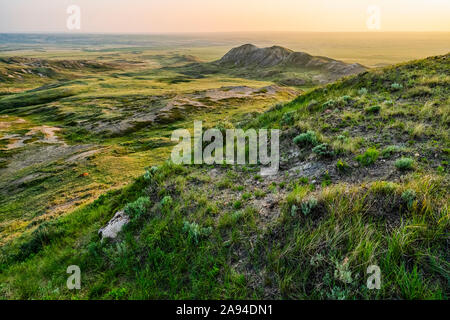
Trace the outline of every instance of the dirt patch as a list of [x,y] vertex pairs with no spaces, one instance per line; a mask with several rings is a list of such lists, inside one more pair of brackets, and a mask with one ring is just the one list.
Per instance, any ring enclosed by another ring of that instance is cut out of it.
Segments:
[[26,135],[27,136],[31,136],[35,135],[40,132],[44,137],[39,141],[42,142],[52,144],[59,144],[66,145],[65,142],[60,139],[56,134],[56,132],[60,132],[61,128],[54,127],[43,125],[44,126],[35,127],[30,130]]
[[70,163],[74,162],[78,162],[82,160],[84,160],[92,156],[101,151],[101,149],[96,149],[94,150],[86,151],[72,156],[67,159],[66,158],[66,162]]
[[[31,128],[28,132],[23,135],[17,134],[11,134],[3,136],[0,140],[9,140],[9,143],[3,148],[6,150],[10,150],[24,147],[28,144],[38,143],[57,144],[61,145],[66,146],[66,143],[55,134],[62,129],[55,127],[47,126],[43,126],[35,127]],[[6,124],[3,129],[7,129],[11,124],[18,123],[22,123],[27,122],[22,119],[18,119],[18,120]],[[6,122],[0,122],[1,124]],[[29,143],[27,142],[33,140]]]

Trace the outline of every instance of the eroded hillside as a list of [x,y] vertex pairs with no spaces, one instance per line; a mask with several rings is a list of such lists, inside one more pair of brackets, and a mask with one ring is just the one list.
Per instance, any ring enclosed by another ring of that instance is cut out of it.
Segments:
[[[279,105],[262,114],[255,114],[235,123],[245,128],[282,128],[281,147],[282,164],[277,175],[261,177],[259,166],[178,166],[168,162],[161,166],[148,169],[145,174],[123,190],[107,193],[93,203],[66,216],[46,223],[1,250],[1,294],[9,298],[33,298],[170,299],[253,298],[334,299],[377,298],[406,299],[447,298],[449,293],[450,260],[448,247],[449,223],[448,167],[449,153],[449,54],[362,73],[308,92],[288,103]],[[115,240],[101,240],[98,231],[120,210],[129,217],[129,222]],[[83,288],[75,293],[65,289],[66,265],[78,264],[83,272]],[[369,265],[379,265],[382,277],[381,290],[369,290],[366,286],[366,270]]]
[[271,80],[282,85],[302,87],[328,83],[336,80],[344,76],[360,73],[367,70],[367,68],[357,63],[351,64],[325,57],[313,56],[307,53],[301,52],[295,52],[289,49],[279,46],[275,46],[264,48],[259,48],[251,44],[246,44],[232,49],[220,59],[211,63],[199,63],[189,64],[181,68],[177,68],[180,72],[189,76],[198,77],[209,74],[222,73],[252,79],[262,79]]

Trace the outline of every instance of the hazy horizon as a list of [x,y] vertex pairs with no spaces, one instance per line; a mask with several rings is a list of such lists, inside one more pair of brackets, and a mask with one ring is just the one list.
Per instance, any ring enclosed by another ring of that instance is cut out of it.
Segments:
[[[243,30],[243,31],[202,31],[186,31],[184,32],[180,31],[150,32],[105,32],[91,32],[47,31],[20,31],[0,32],[0,34],[23,34],[54,35],[129,35],[196,35],[219,34],[258,34],[277,33],[281,34],[286,33],[301,33],[308,34],[312,33],[319,34],[372,34],[376,32],[370,31],[312,31],[290,30],[270,30],[248,31]],[[375,34],[418,34],[423,33],[430,34],[436,33],[443,34],[450,33],[450,30],[446,31],[379,31]]]
[[377,66],[401,62],[450,52],[450,32],[375,32],[371,33],[357,32],[234,32],[223,33],[214,32],[210,33],[123,34],[52,33],[0,33],[0,55],[29,55],[38,56],[53,48],[59,50],[111,50],[115,48],[134,48],[154,50],[166,50],[181,51],[200,57],[206,61],[218,59],[233,47],[249,43],[262,47],[277,45],[296,51],[306,52],[313,55],[325,56],[349,62],[358,62],[367,66]]
[[[394,2],[389,0],[348,0],[344,1],[324,0],[309,1],[305,0],[248,0],[244,2],[237,0],[220,1],[192,0],[188,2],[181,0],[152,0],[148,1],[138,0],[62,0],[57,2],[50,0],[0,0],[0,33],[58,33],[62,32],[140,34],[226,32],[259,32],[272,31],[295,32],[360,32],[369,31],[367,21],[373,13],[370,8],[376,6],[379,11],[379,25],[378,32],[450,32],[450,2],[446,0],[399,0]],[[80,7],[81,29],[67,30],[67,20],[70,15],[67,11],[72,4]]]

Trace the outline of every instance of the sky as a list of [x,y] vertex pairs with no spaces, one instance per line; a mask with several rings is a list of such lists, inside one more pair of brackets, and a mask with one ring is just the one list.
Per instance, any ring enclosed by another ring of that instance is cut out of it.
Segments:
[[[116,33],[226,32],[249,31],[299,31],[338,32],[383,31],[450,31],[450,0],[0,0],[0,33],[15,32],[61,32]],[[66,12],[69,5],[77,5],[80,9],[80,28],[67,28],[67,21],[71,15]],[[369,6],[377,6],[375,12]]]

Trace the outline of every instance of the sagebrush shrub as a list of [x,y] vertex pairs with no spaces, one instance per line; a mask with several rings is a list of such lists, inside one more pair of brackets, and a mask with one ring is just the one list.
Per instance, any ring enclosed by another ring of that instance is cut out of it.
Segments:
[[405,157],[397,160],[395,163],[396,168],[400,170],[400,171],[404,171],[413,169],[414,160],[410,158],[405,158]]
[[334,155],[334,151],[332,149],[328,144],[324,143],[319,145],[318,145],[312,149],[312,151],[321,157],[325,158],[330,157],[331,157]]
[[293,142],[298,145],[303,146],[310,145],[314,146],[317,145],[318,141],[317,137],[314,131],[308,131],[305,133],[303,133],[294,138]]
[[199,239],[210,235],[212,231],[212,227],[204,228],[200,227],[196,222],[189,223],[188,221],[184,221],[183,228],[184,229],[182,229],[184,233],[187,233],[188,237],[188,239],[196,244],[198,244]]
[[364,88],[359,89],[358,92],[359,95],[365,95],[369,92],[368,91],[367,89],[363,87]]
[[156,166],[152,166],[151,168],[147,168],[145,174],[144,173],[144,178],[146,181],[150,181],[156,172],[158,171],[158,167]]
[[311,198],[301,204],[301,209],[303,214],[305,215],[309,215],[313,209],[317,206],[318,202],[317,199],[313,198]]
[[150,206],[151,202],[149,198],[147,197],[140,197],[135,201],[126,205],[124,209],[125,213],[132,218],[137,218],[146,213],[147,210]]
[[160,203],[162,207],[170,207],[172,205],[173,201],[171,196],[165,196],[161,201]]
[[403,201],[407,204],[408,208],[409,208],[412,206],[413,202],[416,198],[416,194],[414,190],[410,189],[408,189],[403,192],[401,196]]
[[397,91],[403,89],[403,85],[402,85],[398,83],[393,83],[392,85],[391,83],[391,88],[393,91]]

